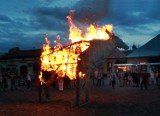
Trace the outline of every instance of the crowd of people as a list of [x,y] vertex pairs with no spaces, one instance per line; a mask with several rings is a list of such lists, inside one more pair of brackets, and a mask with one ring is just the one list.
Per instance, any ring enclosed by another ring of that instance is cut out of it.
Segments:
[[[12,91],[18,90],[18,85],[27,85],[27,89],[29,89],[31,85],[35,85],[35,78],[33,74],[32,76],[29,72],[24,76],[23,77],[21,76],[16,75],[16,74],[15,72],[5,71],[0,71],[0,90],[3,91],[7,91],[9,89]],[[19,84],[22,82],[23,80],[23,84]]]
[[[119,85],[120,87],[131,86],[136,87],[140,87],[141,91],[142,90],[145,88],[147,90],[149,85],[157,84],[155,85],[160,86],[160,72],[156,71],[152,71],[148,72],[145,70],[143,70],[139,72],[135,71],[125,71],[113,72],[107,73],[107,79],[109,79],[109,86],[110,84],[112,88],[115,88],[115,85]],[[101,86],[103,81],[101,81],[105,79],[104,78],[101,73],[100,75],[99,72],[97,70],[94,72],[94,76],[93,85],[95,85],[95,79],[96,81],[97,79],[97,84],[96,84],[97,86]]]
[[[39,78],[36,78],[28,72],[25,76],[21,77],[19,77],[13,72],[8,72],[4,71],[3,73],[1,70],[0,75],[0,91],[5,91],[9,90],[11,91],[15,91],[19,90],[19,81],[20,81],[22,77],[27,90],[28,89],[33,85],[38,88],[38,92],[39,100],[40,102],[42,98],[42,92],[44,92],[44,94],[47,100],[50,100],[49,89],[52,84],[54,89],[55,88],[57,82],[60,91],[63,91],[63,83],[66,87],[70,86],[70,88],[75,87],[76,87],[76,80],[70,80],[66,78],[58,78],[58,75],[52,75],[55,73],[49,73],[47,72],[43,73],[43,80],[45,81],[42,85],[42,83]],[[150,85],[154,84],[158,86],[160,86],[160,72],[156,71],[150,71],[149,73],[146,71],[139,71],[141,72],[133,71],[129,71],[123,72],[125,71],[113,72],[107,73],[107,75],[105,75],[100,71],[96,70],[92,79],[93,79],[93,85],[98,87],[100,86],[104,86],[105,84],[105,79],[108,79],[109,85],[113,88],[118,87],[116,86],[125,87],[130,86],[135,87],[139,87],[142,91],[143,89],[147,90]],[[85,84],[86,83],[82,84],[82,89]],[[54,78],[48,78],[46,77],[51,77],[54,76]]]
[[59,87],[59,91],[63,91],[63,86],[68,87],[70,86],[72,88],[76,86],[76,81],[74,80],[71,81],[69,78],[63,78],[65,79],[59,78],[56,74],[56,73],[44,71],[42,77],[44,82],[42,83],[40,79],[29,72],[22,76],[18,76],[15,72],[5,71],[0,71],[0,92],[17,91],[21,89],[21,85],[22,86],[26,88],[26,90],[32,88],[30,87],[35,87],[37,88],[38,96],[39,101],[41,102],[43,93],[44,93],[44,97],[48,100],[50,99],[50,87],[56,88],[56,85],[60,86]]

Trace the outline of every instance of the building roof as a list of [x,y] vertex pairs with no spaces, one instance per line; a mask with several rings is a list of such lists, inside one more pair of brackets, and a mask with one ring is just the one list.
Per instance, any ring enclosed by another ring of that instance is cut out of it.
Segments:
[[41,53],[41,50],[40,49],[36,49],[34,50],[22,50],[12,51],[5,54],[1,56],[0,55],[0,60],[11,59],[16,59],[25,58],[29,58],[40,57]]
[[127,56],[128,58],[141,57],[155,57],[160,56],[160,44],[159,46],[160,42],[160,34],[158,35],[145,44],[139,48],[135,50],[130,54]]
[[[4,53],[0,56],[0,60],[10,59],[14,59],[27,58],[40,57],[41,53],[41,50],[40,49],[37,49],[33,50],[24,50],[12,51],[4,54]],[[132,50],[130,50],[120,51],[120,50],[116,48],[113,52],[112,50],[112,54],[111,54],[106,58],[123,58],[127,56],[128,54],[132,52]]]
[[109,57],[108,55],[108,58],[125,58],[126,56],[123,52],[116,48],[112,53]]
[[133,52],[135,50],[131,49],[133,50],[123,50],[122,52],[127,56]]

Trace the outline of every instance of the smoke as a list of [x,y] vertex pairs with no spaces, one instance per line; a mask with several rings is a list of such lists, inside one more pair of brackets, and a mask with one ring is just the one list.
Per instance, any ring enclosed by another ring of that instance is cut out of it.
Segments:
[[77,2],[73,8],[76,12],[75,13],[75,20],[76,20],[83,23],[95,23],[105,17],[106,17],[109,11],[109,8],[110,0],[79,0],[81,1]]

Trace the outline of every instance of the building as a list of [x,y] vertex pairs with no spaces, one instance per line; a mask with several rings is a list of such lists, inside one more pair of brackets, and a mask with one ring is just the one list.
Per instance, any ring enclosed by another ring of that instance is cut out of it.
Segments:
[[160,34],[158,35],[139,48],[134,50],[134,51],[127,56],[127,63],[125,64],[116,64],[113,66],[118,67],[127,67],[129,71],[130,70],[134,70],[138,71],[143,70],[147,70],[149,73],[151,70],[154,71],[160,70],[160,44],[159,46],[160,40]]
[[118,49],[119,48],[117,48],[112,51],[112,52],[105,60],[104,66],[103,66],[105,70],[104,72],[106,73],[107,72],[111,72],[115,70],[114,68],[114,64],[118,64],[127,63],[126,54]]
[[[99,62],[102,62],[98,64],[102,65],[97,67],[99,67],[103,70],[103,74],[104,73],[121,70],[125,71],[129,70],[133,71],[134,70],[138,71],[143,70],[152,71],[150,70],[157,71],[155,70],[160,70],[160,45],[159,47],[160,39],[160,34],[159,34],[148,42],[139,48],[137,48],[133,50],[122,51],[117,48],[113,49],[111,52],[107,52],[106,58]],[[5,54],[0,57],[0,68],[3,70],[10,71],[14,71],[19,75],[26,75],[27,72],[29,72],[33,74],[34,75],[38,75],[40,70],[40,59],[41,51],[40,49],[34,50],[19,50],[18,48],[14,48],[10,50],[9,51],[9,52]],[[108,49],[103,50],[104,53],[105,51],[106,50],[110,50],[112,49],[106,48]],[[96,56],[105,55],[103,54],[105,53],[101,54],[96,55]],[[96,50],[100,50],[98,49],[96,48]]]
[[41,50],[40,49],[34,50],[18,50],[20,49],[16,47],[11,49],[6,53],[0,57],[0,69],[3,71],[4,70],[8,72],[14,72],[19,76],[24,76],[29,72],[34,75],[37,76],[39,72],[40,68],[40,59],[39,59],[41,54]]

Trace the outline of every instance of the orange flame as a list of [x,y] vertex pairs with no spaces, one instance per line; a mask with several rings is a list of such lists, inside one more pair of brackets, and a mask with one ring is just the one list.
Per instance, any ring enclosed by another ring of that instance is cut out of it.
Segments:
[[73,19],[72,21],[74,12],[73,10],[71,11],[69,16],[67,16],[68,21],[70,25],[69,41],[70,39],[72,43],[80,41],[89,41],[95,39],[101,39],[105,40],[109,39],[109,35],[105,32],[106,30],[106,29],[111,33],[112,33],[113,27],[112,25],[105,25],[100,27],[98,26],[90,25],[87,29],[87,31],[85,35],[83,37],[82,34],[82,29],[81,31],[78,27],[77,28],[73,22]]
[[[87,28],[87,32],[82,37],[82,30],[79,29],[73,22],[73,17],[74,11],[72,10],[67,18],[70,25],[69,34],[69,40],[71,41],[71,45],[66,46],[62,46],[62,44],[56,42],[55,40],[56,46],[53,48],[50,47],[50,43],[46,36],[46,39],[45,37],[46,42],[47,43],[43,45],[43,52],[42,52],[40,60],[41,60],[41,71],[55,71],[59,75],[57,76],[64,78],[62,77],[68,76],[72,81],[72,79],[76,79],[76,69],[78,60],[80,60],[79,55],[86,50],[89,46],[89,41],[95,39],[101,39],[106,40],[110,38],[108,34],[104,31],[107,29],[111,34],[112,32],[112,25],[105,25],[100,27],[98,26],[91,25]],[[41,82],[44,82],[42,78],[42,72],[41,72],[39,76]],[[59,39],[60,39],[59,35],[58,38]]]

